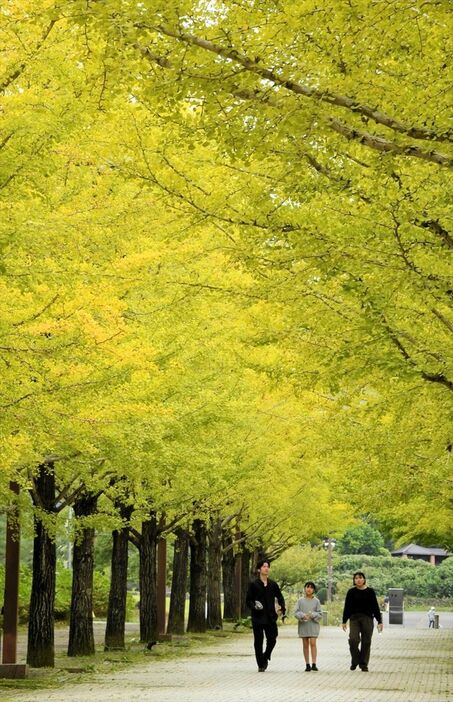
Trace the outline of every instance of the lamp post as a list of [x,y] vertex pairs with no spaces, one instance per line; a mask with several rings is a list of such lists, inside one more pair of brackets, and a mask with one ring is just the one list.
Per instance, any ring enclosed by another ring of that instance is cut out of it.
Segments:
[[329,536],[324,539],[323,545],[327,552],[327,600],[329,603],[332,602],[332,576],[333,572],[332,561],[332,553],[337,541]]

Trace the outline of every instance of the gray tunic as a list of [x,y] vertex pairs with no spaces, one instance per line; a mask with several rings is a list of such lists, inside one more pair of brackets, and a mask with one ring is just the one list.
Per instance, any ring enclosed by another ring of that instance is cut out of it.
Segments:
[[[297,602],[294,614],[298,621],[298,637],[311,637],[315,638],[319,635],[320,627],[319,622],[322,616],[320,601],[316,597],[310,598],[302,597]],[[309,619],[305,620],[303,615],[308,615]]]

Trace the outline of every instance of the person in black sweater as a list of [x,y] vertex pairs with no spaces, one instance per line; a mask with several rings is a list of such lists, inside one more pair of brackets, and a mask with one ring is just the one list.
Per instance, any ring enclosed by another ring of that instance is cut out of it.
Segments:
[[367,672],[370,655],[371,641],[373,630],[373,616],[378,621],[378,631],[381,632],[383,627],[381,614],[374,590],[366,585],[366,578],[363,572],[354,572],[353,579],[354,587],[348,590],[345,600],[342,622],[342,629],[346,631],[348,619],[350,628],[349,637],[349,645],[351,656],[351,664],[350,669],[354,670],[359,666],[363,672]]
[[[255,655],[259,672],[263,672],[267,669],[271,654],[276,644],[278,633],[277,622],[278,616],[275,604],[276,599],[283,617],[286,611],[284,598],[277,583],[268,577],[270,568],[269,560],[264,559],[257,562],[257,569],[259,576],[249,584],[246,599],[247,607],[251,608]],[[266,647],[263,653],[264,634],[266,638]]]

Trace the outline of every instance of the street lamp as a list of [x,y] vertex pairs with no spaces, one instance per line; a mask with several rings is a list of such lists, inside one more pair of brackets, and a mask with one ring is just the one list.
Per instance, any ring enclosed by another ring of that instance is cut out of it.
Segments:
[[332,552],[336,545],[336,540],[329,537],[325,537],[323,544],[327,552],[327,601],[332,603],[332,575],[333,571],[332,562]]

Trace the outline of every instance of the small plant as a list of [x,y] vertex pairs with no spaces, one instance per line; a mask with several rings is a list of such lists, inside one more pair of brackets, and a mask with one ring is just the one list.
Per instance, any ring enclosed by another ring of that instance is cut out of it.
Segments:
[[233,630],[239,630],[241,627],[250,629],[251,627],[252,629],[252,621],[251,616],[247,616],[247,617],[238,619],[233,626]]

